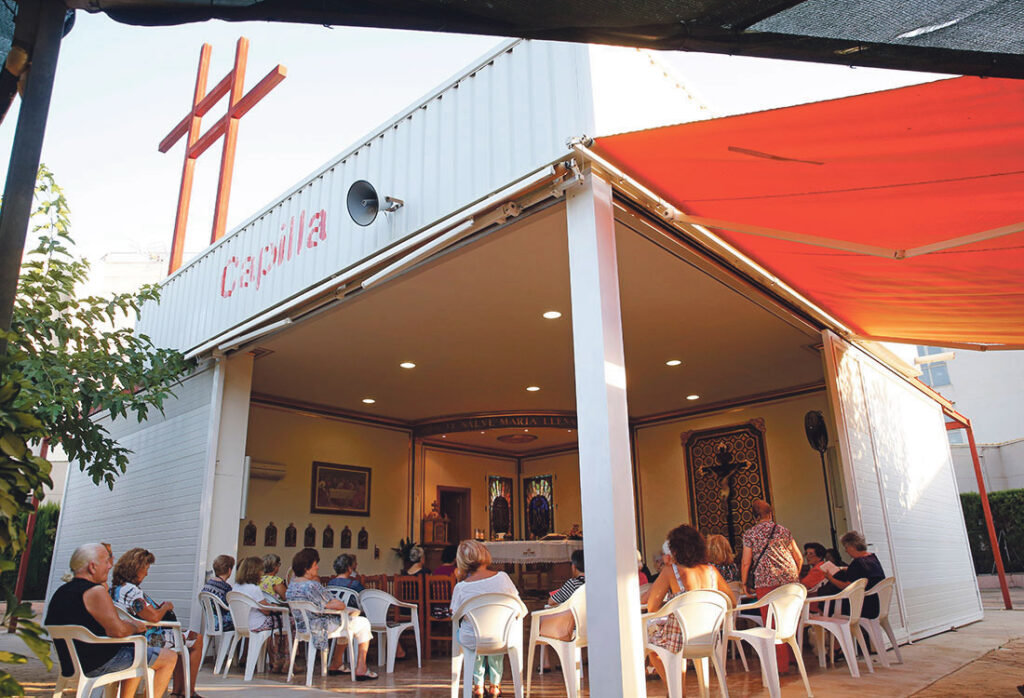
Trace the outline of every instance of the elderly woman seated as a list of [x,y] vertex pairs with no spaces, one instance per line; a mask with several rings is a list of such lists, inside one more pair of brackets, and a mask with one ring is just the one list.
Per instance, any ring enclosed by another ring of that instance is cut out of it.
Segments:
[[[880,562],[874,554],[867,551],[867,544],[863,535],[855,530],[844,534],[840,541],[846,552],[852,559],[848,567],[833,574],[823,569],[823,573],[830,583],[838,590],[844,589],[851,583],[860,579],[867,579],[866,589],[869,590],[886,577]],[[878,617],[880,612],[878,595],[865,596],[861,617],[872,619]],[[844,600],[842,614],[849,614],[849,603]],[[833,592],[833,588],[822,591]]]
[[281,564],[281,560],[279,556],[273,553],[268,553],[262,557],[263,574],[260,579],[259,587],[262,592],[272,598],[283,601],[286,595],[286,586],[283,579],[278,575]]
[[[333,598],[319,581],[319,554],[315,549],[306,548],[296,553],[292,562],[293,581],[287,587],[286,597],[288,601],[308,601],[321,610],[347,610],[344,602]],[[364,617],[350,614],[348,620],[357,648],[356,680],[362,681],[378,679],[378,675],[367,668],[366,657],[371,634],[369,621]],[[340,626],[340,619],[337,614],[311,613],[309,630],[315,648],[322,651],[329,646],[328,636]],[[328,675],[340,675],[344,673],[342,666],[344,657],[343,638],[340,638],[328,668]],[[306,632],[300,616],[295,616],[298,632]]]
[[[135,617],[147,622],[176,621],[172,602],[157,603],[142,590],[140,586],[147,576],[150,568],[156,559],[154,554],[144,548],[133,548],[126,551],[118,560],[113,569],[110,595],[115,605]],[[202,637],[188,631],[186,640],[190,661],[190,682],[192,698],[201,698],[195,691],[196,680],[202,648]],[[148,646],[169,648],[174,648],[174,635],[169,629],[151,628],[146,633]],[[179,698],[190,698],[184,694],[184,667],[178,656],[173,673],[174,690],[169,695]]]
[[[364,587],[356,576],[357,560],[354,554],[343,553],[335,559],[333,566],[336,576],[330,579],[327,584],[329,588],[333,587],[337,588],[350,589],[358,594],[364,590]],[[353,608],[359,608],[357,599],[353,604]]]

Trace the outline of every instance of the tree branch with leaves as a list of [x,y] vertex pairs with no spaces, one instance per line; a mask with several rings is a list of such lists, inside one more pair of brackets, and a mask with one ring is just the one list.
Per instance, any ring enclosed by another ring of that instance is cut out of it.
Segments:
[[[42,498],[44,486],[51,486],[48,461],[32,454],[28,445],[49,437],[51,444],[61,446],[69,459],[95,482],[113,488],[117,476],[126,471],[131,452],[112,437],[100,417],[108,415],[111,420],[133,417],[140,422],[162,409],[176,382],[193,366],[178,351],[155,347],[149,337],[131,329],[144,303],[159,300],[159,288],[151,284],[136,291],[102,296],[82,293],[90,272],[90,262],[75,255],[67,199],[45,164],[38,173],[30,235],[33,246],[23,260],[11,329],[2,335],[7,342],[5,355],[0,358],[0,509],[5,521],[0,527],[0,571],[13,568],[15,557],[25,544],[25,533],[14,522],[18,513],[30,508],[32,495]],[[10,589],[1,589],[7,601],[7,618],[19,616],[19,632],[29,648],[49,666],[49,647],[42,629],[26,620],[32,616],[27,604],[18,604]],[[0,669],[0,696],[22,695],[21,686]],[[24,657],[0,653],[0,662],[23,663]]]

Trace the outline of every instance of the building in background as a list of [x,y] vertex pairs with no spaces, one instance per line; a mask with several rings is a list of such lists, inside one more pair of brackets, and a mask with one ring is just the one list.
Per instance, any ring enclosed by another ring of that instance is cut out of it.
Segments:
[[[953,351],[938,347],[916,346],[916,356],[909,357],[922,372],[920,379],[955,403],[956,409],[972,421],[986,487],[989,492],[1009,489],[1024,488],[1024,412],[1021,402],[1024,391],[1024,351],[979,352],[967,350]],[[978,492],[972,458],[964,431],[956,430],[949,433],[958,485],[961,492]],[[909,346],[902,349],[905,356]]]

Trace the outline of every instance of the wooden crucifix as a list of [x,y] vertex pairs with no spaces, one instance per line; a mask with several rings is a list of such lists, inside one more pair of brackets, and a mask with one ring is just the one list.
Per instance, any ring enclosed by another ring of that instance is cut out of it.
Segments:
[[735,525],[733,487],[734,483],[733,478],[739,471],[748,468],[752,465],[750,461],[737,461],[732,451],[725,442],[721,442],[716,446],[715,457],[717,464],[702,467],[702,472],[710,472],[718,479],[720,497],[725,503],[727,527],[730,544],[735,545],[736,536]]
[[[202,44],[191,112],[183,118],[159,144],[159,151],[164,154],[183,136],[188,134],[168,271],[172,273],[181,266],[195,163],[196,159],[220,138],[224,138],[211,238],[211,244],[221,238],[225,231],[238,130],[239,120],[286,77],[286,68],[279,64],[243,96],[245,73],[249,43],[248,38],[240,37],[237,43],[233,69],[207,94],[206,89],[211,51],[210,44]],[[229,96],[226,114],[200,138],[201,118],[225,95]]]

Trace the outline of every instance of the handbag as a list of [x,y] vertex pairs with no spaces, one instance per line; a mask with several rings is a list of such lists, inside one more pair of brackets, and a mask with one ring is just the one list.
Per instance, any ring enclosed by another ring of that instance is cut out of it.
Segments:
[[747,589],[752,590],[755,588],[755,571],[763,556],[764,555],[777,528],[777,523],[773,523],[772,529],[765,544],[757,558],[748,570],[748,573],[745,582]]

